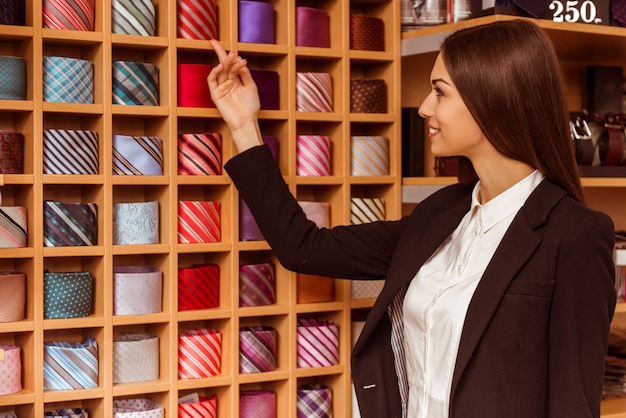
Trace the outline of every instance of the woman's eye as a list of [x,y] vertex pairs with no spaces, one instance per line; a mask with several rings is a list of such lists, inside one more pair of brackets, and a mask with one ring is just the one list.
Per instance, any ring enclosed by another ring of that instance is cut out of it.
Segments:
[[439,96],[443,96],[443,92],[440,88],[436,87],[433,87],[433,89],[436,95]]

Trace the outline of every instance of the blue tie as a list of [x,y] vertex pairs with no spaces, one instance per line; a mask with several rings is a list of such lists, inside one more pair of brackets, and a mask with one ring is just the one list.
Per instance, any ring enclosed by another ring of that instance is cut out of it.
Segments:
[[26,100],[26,67],[25,62],[21,57],[7,56],[0,56],[0,99],[17,100]]
[[48,56],[43,58],[43,101],[50,102],[94,104],[94,89],[93,82],[94,78],[93,65],[91,61],[73,58]]
[[163,151],[161,138],[154,136],[139,136],[113,135],[113,174],[118,175],[163,175]]
[[159,106],[158,78],[158,69],[156,64],[119,61],[113,61],[113,104]]

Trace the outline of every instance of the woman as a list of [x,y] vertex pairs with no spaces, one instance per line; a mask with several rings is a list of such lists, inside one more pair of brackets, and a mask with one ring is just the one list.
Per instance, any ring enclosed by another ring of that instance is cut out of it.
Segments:
[[432,90],[420,107],[420,115],[427,120],[431,150],[437,156],[461,156],[459,183],[438,191],[418,205],[410,215],[398,220],[320,230],[307,219],[284,183],[267,147],[262,146],[257,117],[260,100],[244,59],[226,53],[217,41],[212,41],[220,62],[208,77],[212,98],[227,124],[240,154],[226,163],[226,169],[253,212],[264,235],[284,267],[295,271],[351,279],[386,279],[385,285],[370,313],[352,355],[352,373],[362,417],[481,418],[566,418],[599,417],[605,354],[614,306],[613,225],[609,217],[586,207],[569,136],[565,100],[559,66],[549,39],[536,25],[521,19],[459,30],[444,41],[431,73]]

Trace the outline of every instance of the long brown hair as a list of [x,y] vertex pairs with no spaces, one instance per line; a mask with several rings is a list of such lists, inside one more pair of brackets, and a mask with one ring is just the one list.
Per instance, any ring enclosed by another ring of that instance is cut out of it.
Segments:
[[[583,191],[571,141],[566,101],[561,70],[552,42],[540,27],[530,21],[515,19],[462,29],[446,38],[441,47],[441,54],[446,68],[470,112],[487,138],[500,153],[538,169],[548,178],[565,189],[575,199],[584,203]],[[475,184],[478,178],[470,160],[462,157],[459,163],[458,179],[461,184],[469,188]]]

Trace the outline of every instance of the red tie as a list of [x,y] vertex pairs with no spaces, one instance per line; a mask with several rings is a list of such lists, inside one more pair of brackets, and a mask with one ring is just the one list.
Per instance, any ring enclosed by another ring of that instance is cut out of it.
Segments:
[[204,40],[217,39],[217,14],[215,0],[178,0],[177,5],[177,38]]
[[197,265],[193,265],[187,268],[179,268],[178,273],[178,311],[206,309],[215,308],[219,306],[219,266],[212,264],[201,264]]
[[219,202],[201,201],[180,201],[178,209],[178,243],[202,243],[219,242],[221,238],[220,225],[220,209]]

